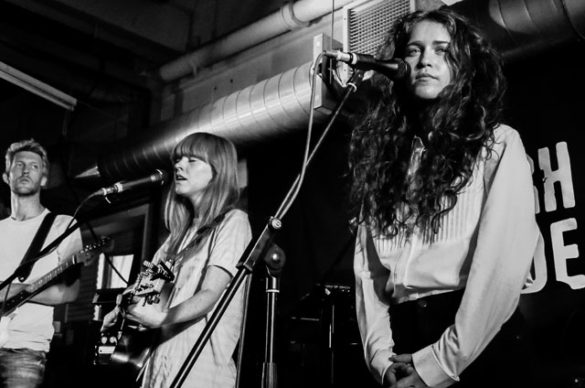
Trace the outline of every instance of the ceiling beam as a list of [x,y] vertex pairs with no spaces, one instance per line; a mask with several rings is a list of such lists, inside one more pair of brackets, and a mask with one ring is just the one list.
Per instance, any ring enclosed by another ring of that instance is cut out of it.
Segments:
[[55,0],[51,1],[19,0],[4,0],[6,2],[53,21],[94,37],[96,39],[109,42],[121,48],[131,50],[140,55],[152,55],[157,48],[166,57],[171,56],[184,51],[187,44],[191,19],[191,15],[184,10],[167,4],[143,0],[102,0],[95,2],[76,0]]

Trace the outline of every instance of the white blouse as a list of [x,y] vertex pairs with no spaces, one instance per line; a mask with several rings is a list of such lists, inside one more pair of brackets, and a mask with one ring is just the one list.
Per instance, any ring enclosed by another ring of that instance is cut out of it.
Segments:
[[424,232],[417,228],[409,235],[401,234],[393,238],[376,237],[364,224],[359,227],[354,260],[354,269],[356,280],[356,312],[367,363],[380,382],[391,363],[388,358],[394,354],[388,307],[390,302],[398,303],[465,288],[464,295],[452,326],[446,329],[438,341],[414,353],[413,360],[416,370],[426,384],[432,387],[446,387],[459,380],[460,373],[476,359],[515,310],[523,286],[530,278],[530,268],[539,233],[535,218],[535,201],[530,168],[521,139],[515,130],[505,125],[496,128],[494,148],[490,156],[485,150],[475,167],[471,180],[458,197],[455,207],[441,219],[441,227],[437,234]]

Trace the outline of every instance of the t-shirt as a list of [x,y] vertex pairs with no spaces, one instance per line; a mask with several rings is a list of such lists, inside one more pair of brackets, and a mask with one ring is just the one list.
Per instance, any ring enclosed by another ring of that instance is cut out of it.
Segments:
[[[251,239],[251,231],[247,215],[242,210],[230,210],[212,237],[206,238],[199,249],[191,255],[183,258],[173,268],[176,278],[169,302],[169,307],[177,305],[194,295],[198,289],[206,268],[210,266],[220,267],[233,276],[237,273],[236,265]],[[244,289],[242,286],[233,298],[185,380],[184,386],[192,388],[229,388],[235,386],[236,368],[232,355],[238,342],[243,319],[244,303]],[[185,329],[158,346],[148,364],[143,381],[143,387],[156,388],[168,387],[176,376],[178,371],[197,340],[213,312],[193,323]],[[167,256],[168,239],[157,252],[153,260],[155,262]],[[196,231],[192,230],[186,237],[183,246],[189,241]]]
[[[8,348],[26,348],[34,350],[48,352],[50,344],[54,331],[53,324],[53,307],[34,303],[26,303],[12,313],[8,326],[8,341],[1,347]],[[20,263],[45,216],[50,212],[46,208],[41,214],[33,218],[22,221],[18,221],[10,217],[0,220],[0,279],[5,279],[12,275]],[[81,234],[78,229],[63,240],[55,250],[35,263],[29,276],[23,283],[30,283],[39,278],[57,266],[60,260],[67,258],[82,248]],[[57,215],[45,241],[44,246],[48,245],[64,232],[72,218],[66,215]],[[18,283],[19,279],[15,279],[13,283]],[[1,292],[3,296],[6,289]]]

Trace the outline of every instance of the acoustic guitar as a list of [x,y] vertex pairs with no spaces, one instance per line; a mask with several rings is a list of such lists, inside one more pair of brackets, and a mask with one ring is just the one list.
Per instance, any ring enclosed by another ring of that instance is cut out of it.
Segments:
[[139,274],[135,283],[120,295],[117,300],[117,318],[118,324],[102,333],[96,351],[96,356],[99,351],[100,345],[114,346],[108,361],[109,365],[127,368],[139,378],[147,359],[160,340],[159,330],[147,329],[125,318],[123,311],[132,303],[154,304],[161,302],[161,294],[164,294],[163,290],[169,287],[174,279],[174,275],[166,262],[155,264],[145,261],[143,265],[143,269]]

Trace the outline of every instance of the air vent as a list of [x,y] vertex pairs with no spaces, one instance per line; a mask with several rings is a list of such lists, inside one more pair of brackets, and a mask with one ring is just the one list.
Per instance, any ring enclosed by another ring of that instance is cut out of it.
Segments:
[[374,54],[377,48],[383,41],[387,33],[397,18],[410,12],[415,9],[414,0],[359,0],[344,7],[344,14],[343,45],[345,51],[356,52],[364,54]]

